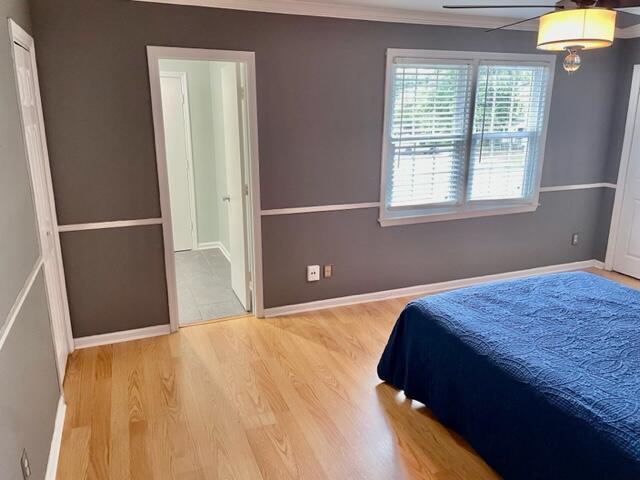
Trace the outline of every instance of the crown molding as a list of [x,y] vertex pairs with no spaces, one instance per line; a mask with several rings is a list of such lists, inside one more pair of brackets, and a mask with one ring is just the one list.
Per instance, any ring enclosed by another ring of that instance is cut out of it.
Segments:
[[[495,28],[518,20],[511,18],[456,14],[444,12],[424,11],[338,4],[309,1],[289,0],[133,0],[133,1],[228,9],[270,13],[311,16],[410,24],[488,28]],[[537,22],[533,21],[508,28],[515,30],[537,31]]]
[[640,37],[640,24],[635,25],[624,28],[616,28],[616,38],[625,39],[637,38]]

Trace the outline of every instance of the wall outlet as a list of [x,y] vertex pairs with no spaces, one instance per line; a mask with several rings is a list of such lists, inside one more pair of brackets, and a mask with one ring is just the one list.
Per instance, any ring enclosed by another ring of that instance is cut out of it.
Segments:
[[334,267],[330,264],[326,265],[324,265],[323,270],[323,277],[326,278],[331,278],[332,276],[332,267]]
[[20,460],[20,464],[24,480],[26,480],[31,477],[31,472],[29,459],[27,454],[26,449],[23,449],[22,455]]
[[571,239],[571,245],[573,245],[574,246],[578,244],[579,240],[579,234],[577,233],[573,233]]
[[320,266],[318,265],[308,265],[307,268],[307,280],[308,282],[312,282],[319,281],[320,279]]

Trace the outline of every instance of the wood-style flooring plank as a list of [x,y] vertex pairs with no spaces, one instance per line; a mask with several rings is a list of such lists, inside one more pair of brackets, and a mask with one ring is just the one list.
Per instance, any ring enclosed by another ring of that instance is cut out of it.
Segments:
[[[262,320],[251,316],[183,328],[177,334],[76,351],[69,359],[65,385],[67,408],[57,480],[103,479],[107,480],[312,479],[387,480],[394,479],[459,480],[493,480],[499,477],[456,435],[433,418],[426,407],[377,379],[376,365],[400,310],[412,297],[407,297]],[[640,289],[640,281],[595,269],[590,271]]]

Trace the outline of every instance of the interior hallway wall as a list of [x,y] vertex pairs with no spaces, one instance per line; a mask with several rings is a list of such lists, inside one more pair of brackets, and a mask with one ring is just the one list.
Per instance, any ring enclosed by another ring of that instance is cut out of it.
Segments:
[[[223,95],[221,79],[221,72],[224,62],[210,62],[210,77],[212,97],[213,130],[214,146],[214,156],[216,175],[216,187],[219,194],[219,201],[224,196],[228,195],[227,177],[225,155],[225,125],[223,111],[221,107],[223,103]],[[219,221],[218,226],[219,240],[228,253],[230,251],[229,234],[229,213],[227,204],[223,203],[220,207],[219,212]]]
[[[487,34],[483,29],[416,25],[261,13],[116,0],[33,0],[35,32],[41,44],[41,72],[59,214],[63,224],[158,217],[159,207],[146,54],[147,44],[252,51],[256,54],[260,168],[261,209],[267,209],[379,201],[386,48],[406,48],[535,53],[535,32],[508,30]],[[377,209],[262,217],[265,305],[269,307],[466,277],[604,257],[612,195],[607,188],[541,194],[541,207],[534,213],[384,228],[377,225]],[[610,150],[610,126],[617,94],[620,41],[612,48],[584,53],[582,70],[568,77],[559,60],[554,84],[542,186],[552,186],[607,182],[606,163],[620,154]],[[334,263],[334,278],[310,284],[305,281],[306,264]],[[94,279],[96,290],[108,292],[107,286],[132,273],[111,271]],[[161,284],[152,282],[135,287],[141,296],[156,287],[156,302],[167,304]],[[82,247],[93,252],[70,251],[65,257],[100,255],[89,242]],[[92,265],[75,262],[68,276],[83,275]],[[73,324],[92,324],[91,312],[77,312]],[[570,246],[571,234],[580,233],[580,245]],[[101,325],[94,333],[112,332],[115,326]],[[78,302],[75,293],[70,291],[70,303]],[[160,316],[152,321],[166,323],[167,317]],[[115,316],[129,314],[118,309]],[[123,248],[138,248],[125,242]]]
[[[36,269],[40,253],[35,214],[22,129],[7,18],[12,18],[27,31],[31,30],[29,6],[27,0],[1,0],[0,5],[0,119],[0,411],[0,479],[5,480],[22,480],[20,458],[23,448],[27,450],[32,470],[32,478],[44,478],[46,469],[58,403],[60,397],[47,301],[42,272]],[[35,281],[28,287],[28,278],[35,274]]]

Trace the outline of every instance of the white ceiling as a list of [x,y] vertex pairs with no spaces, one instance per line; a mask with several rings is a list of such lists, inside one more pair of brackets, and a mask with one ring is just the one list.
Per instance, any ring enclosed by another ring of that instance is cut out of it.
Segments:
[[[555,0],[368,0],[133,0],[145,2],[205,6],[211,7],[264,12],[377,21],[434,25],[451,25],[486,28],[494,28],[519,20],[542,15],[552,10],[541,6],[553,4]],[[634,25],[640,22],[640,8],[625,10],[639,15],[618,15],[618,37],[629,38],[640,36],[640,27]],[[540,8],[518,8],[472,9],[454,10],[441,8],[445,5],[508,5],[513,4],[540,5]],[[527,30],[537,30],[538,23],[536,19],[511,28]]]
[[388,9],[396,9],[464,15],[475,15],[493,17],[511,17],[517,19],[529,18],[549,12],[550,8],[519,8],[511,9],[503,8],[489,9],[447,10],[442,8],[443,5],[512,5],[516,4],[539,5],[553,5],[556,0],[293,0],[293,2],[304,4],[311,2],[318,4],[364,7],[372,7]]

